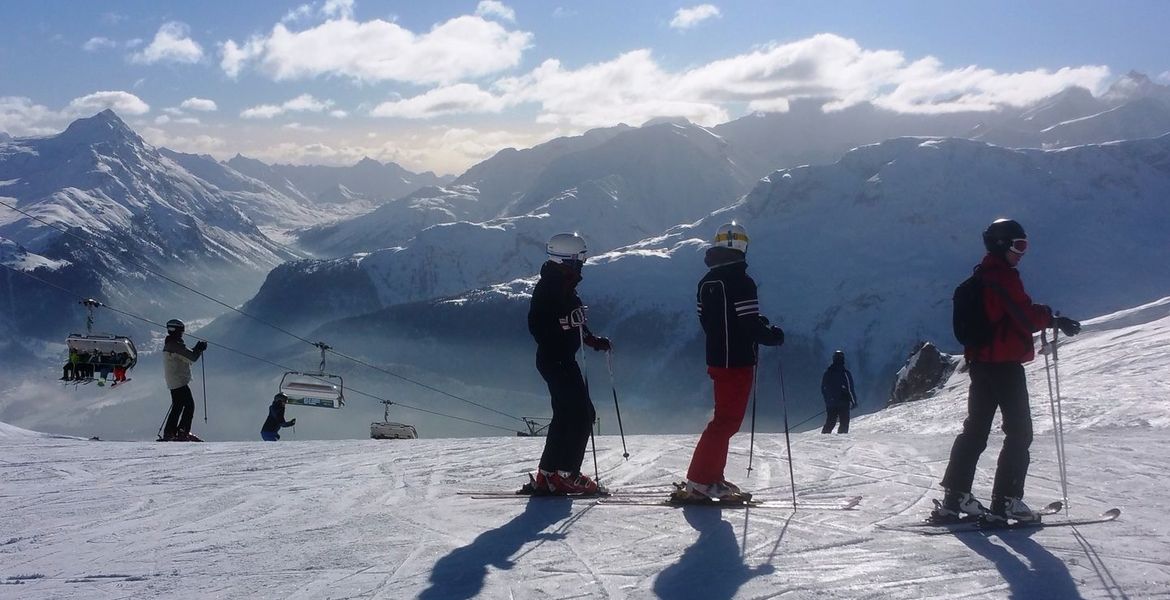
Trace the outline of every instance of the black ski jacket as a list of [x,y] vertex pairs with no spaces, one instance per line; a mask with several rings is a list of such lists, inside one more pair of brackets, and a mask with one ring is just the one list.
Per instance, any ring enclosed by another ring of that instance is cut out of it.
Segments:
[[548,261],[542,266],[539,279],[533,290],[528,317],[528,328],[537,344],[537,360],[542,361],[559,361],[572,360],[580,347],[581,335],[577,324],[583,327],[585,336],[592,335],[584,322],[584,310],[575,288],[580,280],[580,275],[567,274],[555,263]]
[[827,408],[848,408],[856,402],[853,379],[851,374],[842,363],[833,363],[826,370],[822,378],[821,391]]
[[777,327],[769,326],[767,319],[760,315],[756,284],[746,272],[747,265],[741,252],[719,247],[708,249],[705,260],[711,270],[699,281],[697,293],[698,315],[706,337],[706,358],[708,366],[724,368],[754,366],[756,362],[756,344],[775,346],[783,344],[783,332]]
[[290,422],[285,421],[285,404],[274,400],[270,406],[268,417],[264,423],[261,430],[263,432],[278,432],[281,427],[286,427],[291,426]]

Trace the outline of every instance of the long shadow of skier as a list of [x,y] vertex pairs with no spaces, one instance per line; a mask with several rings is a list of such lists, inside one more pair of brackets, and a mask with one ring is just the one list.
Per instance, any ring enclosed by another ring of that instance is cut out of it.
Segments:
[[[1010,598],[1034,600],[1052,599],[1067,600],[1082,599],[1065,563],[1031,538],[1039,529],[1020,529],[1011,531],[985,532],[976,532],[956,535],[960,541],[995,565],[1006,583],[1010,586]],[[989,538],[994,535],[999,538],[1008,548],[995,544]]]
[[741,586],[753,577],[774,573],[774,567],[770,564],[764,564],[757,567],[748,567],[743,560],[731,523],[723,519],[720,508],[708,507],[683,507],[683,512],[688,524],[699,533],[698,538],[683,554],[678,561],[661,572],[652,587],[657,597],[669,600],[690,600],[696,598],[716,600],[733,598]]
[[480,534],[472,543],[454,550],[437,561],[431,572],[430,579],[431,585],[417,597],[421,600],[444,600],[473,598],[482,590],[489,565],[509,571],[515,563],[510,559],[524,544],[536,540],[563,539],[564,533],[543,533],[546,528],[570,515],[573,501],[569,499],[543,498],[529,500],[523,512],[504,525]]

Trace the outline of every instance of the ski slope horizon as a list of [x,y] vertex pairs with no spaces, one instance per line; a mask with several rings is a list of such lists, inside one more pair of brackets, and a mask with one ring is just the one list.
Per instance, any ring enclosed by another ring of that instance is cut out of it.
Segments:
[[[862,496],[854,510],[615,506],[571,499],[473,499],[456,491],[516,489],[535,465],[543,439],[498,437],[441,440],[244,442],[172,444],[75,441],[0,424],[0,494],[9,509],[0,513],[0,583],[4,598],[83,597],[221,598],[762,598],[1163,598],[1170,587],[1170,550],[1164,482],[1170,468],[1170,405],[1165,397],[1170,364],[1170,297],[1086,322],[1082,335],[1062,343],[1059,353],[1071,515],[1092,516],[1117,505],[1124,512],[1113,524],[933,536],[883,529],[921,519],[928,511],[965,409],[965,374],[956,374],[935,396],[855,419],[849,435],[793,434],[791,457],[797,498],[805,505]],[[600,480],[617,491],[664,490],[683,476],[696,435],[625,436],[631,459],[624,461],[618,436],[596,438]],[[726,475],[760,497],[785,502],[792,494],[783,433],[756,433],[752,471],[747,473],[749,435],[735,436]],[[1035,507],[1060,498],[1043,357],[1026,366],[1036,435],[1026,497]],[[987,499],[1001,436],[995,428],[977,473],[974,492]]]

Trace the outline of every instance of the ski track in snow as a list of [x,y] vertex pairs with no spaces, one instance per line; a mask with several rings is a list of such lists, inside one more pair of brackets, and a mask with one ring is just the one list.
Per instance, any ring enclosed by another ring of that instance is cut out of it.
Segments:
[[[1119,522],[1094,526],[931,537],[873,527],[920,519],[930,508],[952,439],[951,435],[866,432],[860,419],[850,435],[797,434],[793,438],[798,499],[819,502],[861,493],[861,505],[849,511],[622,507],[558,499],[478,501],[452,492],[470,489],[498,490],[518,487],[538,456],[542,439],[511,438],[450,440],[171,444],[1,438],[0,595],[6,599],[59,597],[258,598],[919,598],[923,597],[1114,598],[1164,597],[1170,586],[1170,545],[1163,519],[1165,467],[1155,458],[1170,455],[1170,440],[1158,429],[1072,431],[1067,436],[1072,513],[1088,516],[1117,504],[1125,509]],[[695,436],[628,436],[631,460],[622,462],[619,438],[598,437],[603,482],[616,489],[668,485],[685,471]],[[752,474],[745,476],[747,435],[734,438],[728,473],[761,497],[785,502],[791,494],[783,435],[758,433]],[[1037,505],[1061,497],[1051,437],[1036,437],[1028,496]],[[998,439],[994,433],[976,480],[976,491],[989,490]]]

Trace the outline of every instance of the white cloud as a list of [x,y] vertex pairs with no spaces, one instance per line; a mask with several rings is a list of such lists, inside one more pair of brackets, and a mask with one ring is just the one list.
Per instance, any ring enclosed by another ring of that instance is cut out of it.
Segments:
[[255,36],[242,46],[231,39],[221,45],[221,67],[229,77],[237,77],[244,67],[254,63],[261,72],[276,80],[306,79],[321,76],[338,76],[360,81],[398,81],[414,83],[445,84],[496,73],[519,64],[522,53],[530,44],[533,34],[521,31],[509,31],[498,23],[478,16],[460,16],[434,26],[427,33],[417,34],[395,23],[379,19],[362,22],[352,20],[352,3],[340,2],[333,9],[334,18],[302,31],[292,31],[282,23],[276,24],[267,36]]
[[1156,77],[1156,81],[1166,84],[1170,85],[1170,70],[1162,73]]
[[159,62],[196,63],[202,59],[203,55],[202,47],[189,37],[189,26],[176,20],[162,24],[151,43],[141,51],[130,55],[130,60],[135,63],[146,64],[154,64]]
[[285,23],[290,23],[295,22],[309,18],[313,13],[313,6],[310,4],[299,5],[297,8],[291,10],[283,16],[280,22]]
[[353,8],[354,0],[325,0],[322,10],[322,14],[329,18],[336,18],[346,20],[352,19],[354,13]]
[[125,42],[125,46],[130,49],[135,48],[143,44],[145,42],[140,38],[133,38]]
[[678,9],[675,14],[669,25],[671,28],[683,30],[690,29],[696,26],[703,21],[711,18],[720,17],[722,12],[716,6],[709,4],[703,4],[692,7]]
[[[910,62],[898,51],[863,49],[856,41],[831,34],[823,34],[785,44],[774,44],[683,71],[665,71],[647,50],[633,50],[608,61],[570,69],[551,58],[523,76],[500,79],[493,84],[491,100],[511,105],[534,103],[542,107],[537,121],[573,128],[603,126],[624,122],[635,126],[657,116],[682,116],[705,126],[727,121],[731,109],[745,105],[751,110],[786,110],[790,101],[805,98],[823,98],[829,111],[867,101],[895,111],[929,113],[992,109],[1029,104],[1073,84],[1098,91],[1109,74],[1107,67],[1091,66],[1009,73],[971,67],[948,69],[931,56]],[[404,116],[426,117],[442,109],[444,113],[456,113],[458,102],[436,103],[437,89],[416,97],[394,101],[385,110]],[[468,112],[484,112],[488,97],[486,92],[472,93],[461,99]]]
[[333,106],[333,100],[319,100],[308,94],[303,94],[279,105],[265,104],[248,108],[241,112],[241,117],[252,119],[269,119],[288,112],[322,112]]
[[325,132],[326,129],[316,126],[305,125],[298,122],[291,122],[283,125],[283,128],[293,130],[305,131],[317,133]]
[[185,100],[179,105],[182,109],[205,112],[212,112],[218,109],[217,105],[213,100],[196,97],[192,97]]
[[171,117],[165,114],[159,116],[154,119],[154,123],[158,125],[163,125],[167,124],[171,122]]
[[61,114],[67,118],[74,118],[92,115],[106,109],[112,109],[121,116],[135,116],[147,113],[150,109],[149,105],[133,94],[123,91],[99,91],[72,100]]
[[58,114],[42,105],[35,104],[32,100],[26,97],[0,96],[0,130],[15,136],[22,136],[45,135],[57,132],[61,130],[57,124]]
[[214,154],[226,148],[227,144],[222,138],[206,135],[199,135],[190,137],[184,136],[175,136],[162,129],[154,127],[143,127],[137,131],[146,141],[157,147],[165,147],[180,152],[196,154]]
[[[387,141],[379,141],[380,136],[374,132],[366,132],[353,140],[338,140],[327,143],[317,142],[318,134],[301,127],[285,127],[279,143],[258,147],[238,149],[244,153],[270,163],[352,165],[366,156],[382,162],[393,162],[413,170],[434,170],[441,173],[458,173],[508,147],[526,148],[546,141],[564,133],[557,130],[523,131],[483,130],[468,128],[427,128],[419,131],[403,133]],[[303,133],[310,142],[302,143],[287,140]]]
[[258,37],[252,37],[243,46],[237,45],[234,41],[229,40],[221,45],[221,67],[230,78],[235,79],[242,70],[246,63],[263,54],[264,50],[264,41]]
[[381,103],[372,110],[370,114],[376,117],[394,117],[416,119],[422,119],[453,114],[484,113],[498,113],[507,107],[507,101],[482,90],[474,84],[461,83],[445,87],[437,88],[415,97]]
[[110,39],[103,37],[93,37],[83,44],[82,48],[88,52],[95,52],[107,48],[112,48],[117,46],[116,42]]
[[343,119],[349,116],[346,111],[337,109],[339,110],[334,110],[330,111],[329,115],[334,118]]
[[510,7],[497,0],[481,0],[478,4],[475,13],[477,16],[486,17],[494,16],[510,22],[515,22],[515,11]]

